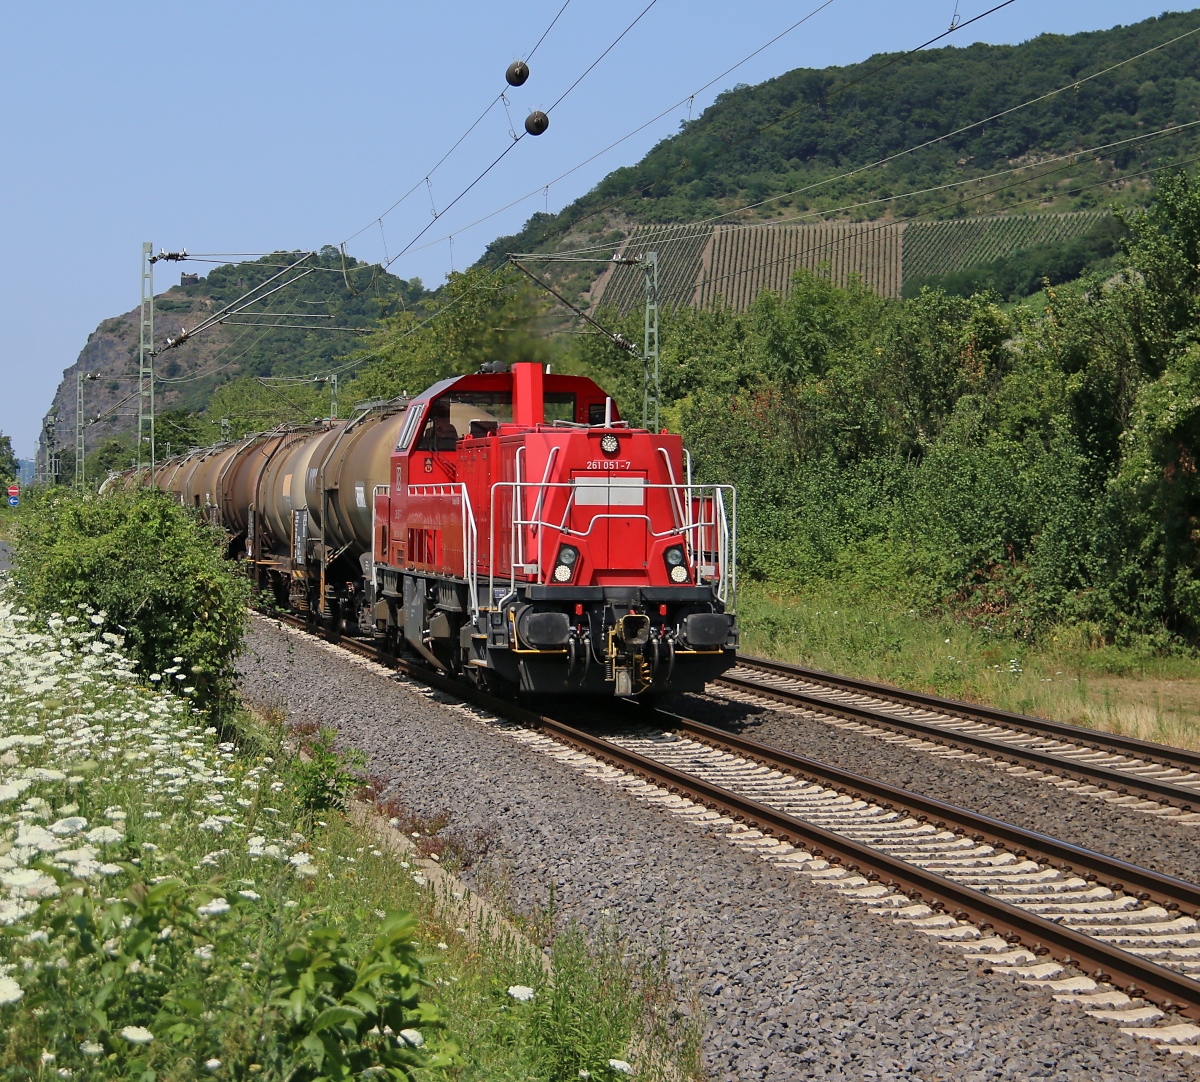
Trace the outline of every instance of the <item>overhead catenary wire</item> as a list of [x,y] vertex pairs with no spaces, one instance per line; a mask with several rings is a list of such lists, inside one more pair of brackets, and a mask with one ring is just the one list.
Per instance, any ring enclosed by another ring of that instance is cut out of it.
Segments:
[[[869,78],[873,75],[925,49],[952,34],[1006,7],[1016,1],[1014,0],[1004,0],[969,20],[962,22],[939,34],[918,46],[909,50],[908,51],[890,59],[884,63],[877,66],[856,79],[847,82],[837,87],[832,91],[821,99],[822,102],[827,102],[836,95],[844,92],[854,86],[859,84]],[[460,199],[484,177],[512,147],[521,137],[517,137],[493,163],[492,163],[462,192],[449,204],[443,209],[442,214]],[[784,114],[765,124],[759,126],[746,136],[741,141],[773,126],[792,116],[796,115],[813,107],[815,103],[806,103],[806,105],[797,110]],[[618,202],[625,197],[618,197],[618,198],[591,212],[561,227],[550,235],[560,234],[566,230],[578,224],[578,222],[599,213]],[[409,329],[403,337],[410,335],[429,323],[433,319],[442,312],[448,310],[455,305],[461,302],[463,298],[461,296],[454,301],[428,317],[419,324]],[[419,234],[415,237],[395,256],[390,259],[387,265],[389,266],[404,254],[411,249],[417,240],[426,233],[433,223],[432,221],[423,228]],[[827,3],[819,6],[787,31],[783,32],[785,34],[808,19],[828,5]],[[357,366],[370,358],[369,354],[356,360],[344,366],[341,370],[346,370]],[[497,273],[504,267],[506,257],[502,257],[493,268],[493,274]],[[476,289],[481,288],[485,284],[486,280],[482,280],[476,284],[472,292]],[[666,178],[658,178],[641,191],[647,190],[660,180]],[[784,35],[782,34],[766,44],[769,45]],[[685,163],[679,168],[685,168],[694,163]],[[541,191],[544,186],[539,186],[534,193]],[[717,76],[712,82],[716,81],[724,76]],[[750,55],[757,55],[761,48]],[[622,33],[621,38],[628,32],[628,29]],[[746,61],[744,60],[735,66],[735,68]],[[375,223],[372,222],[365,228],[368,228]],[[640,19],[644,11],[636,18]],[[561,98],[554,104],[558,104],[562,100]],[[734,69],[730,68],[725,74]],[[569,89],[573,89],[578,82]],[[581,165],[575,168],[583,167]],[[647,123],[654,123],[652,121]],[[731,146],[737,144],[730,144]],[[767,46],[761,47],[766,48]]]
[[622,32],[585,70],[546,110],[547,115],[554,110],[641,20],[656,4],[659,0],[650,0],[650,2]]
[[[381,214],[341,242],[342,247],[378,223],[382,231],[383,219],[389,215],[424,184],[428,185],[434,174],[505,96],[507,88],[503,88],[433,166],[407,191]],[[572,0],[565,1],[525,58],[526,62],[535,54],[567,8]],[[392,261],[386,257],[386,246],[384,268]]]
[[[559,97],[547,111],[551,111],[561,103],[637,24],[642,18],[659,0],[650,0],[650,2],[584,72]],[[438,218],[450,210],[490,173],[525,136],[526,131],[514,136],[508,146],[453,198],[440,210]],[[395,255],[382,264],[384,270],[407,252],[433,225],[439,219],[435,217],[429,222]],[[1006,4],[1016,0],[1005,0]]]
[[269,329],[302,329],[308,331],[356,333],[360,334],[373,332],[374,328],[354,327],[328,327],[317,325],[276,323],[272,324],[254,323],[243,323],[230,320],[225,320],[224,324],[230,326],[257,327],[265,327]]
[[555,185],[684,105],[774,44],[778,42],[836,1],[825,0],[814,9],[718,75],[653,117],[551,180],[467,225],[415,249],[421,251],[441,243],[481,224]]
[[[930,46],[1012,4],[1017,0],[1001,0],[1001,2],[970,19],[953,26],[921,44],[891,58],[857,77],[842,84],[823,96],[750,129],[737,139],[729,141],[720,151],[701,156],[699,160],[704,160],[729,150],[793,117],[801,115],[862,83],[876,74],[922,51]],[[633,194],[643,195],[656,185],[695,165],[697,161],[685,159],[674,169],[632,193],[624,193],[564,224],[543,239],[550,239],[615,206]]]
[[[156,382],[168,384],[190,382],[212,376],[232,366],[249,354],[266,336],[267,332],[272,329],[269,325],[263,328],[263,333],[259,335],[239,354],[216,368],[182,377],[156,377]],[[233,341],[218,351],[217,356],[222,352],[233,348],[250,334],[250,330],[244,330]],[[279,314],[283,316],[291,316],[291,310],[298,301],[294,298],[288,308]]]
[[520,263],[516,258],[510,257],[509,262],[538,285],[551,294],[574,313],[623,350],[635,356],[642,356],[636,346],[617,332],[610,331],[585,311],[571,302],[550,284],[546,282]]
[[310,411],[305,410],[299,405],[289,399],[276,389],[259,377],[256,381],[307,420],[309,417]]
[[90,426],[99,423],[100,421],[113,414],[121,407],[128,403],[138,396],[139,390],[135,390],[125,397],[121,399],[108,409],[103,412],[90,421],[85,422],[86,426]]
[[298,267],[314,253],[308,252],[288,267],[249,290],[193,328],[181,330],[180,335],[173,338],[169,338],[162,349],[155,351],[156,355],[180,345],[197,334],[222,321],[223,317],[234,314],[249,306],[262,300],[306,276],[307,272],[302,272],[289,281],[259,296],[254,295],[292,270]]

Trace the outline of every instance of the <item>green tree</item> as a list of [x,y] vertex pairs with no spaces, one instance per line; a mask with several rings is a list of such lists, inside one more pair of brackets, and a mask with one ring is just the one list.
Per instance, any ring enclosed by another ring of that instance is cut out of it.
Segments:
[[6,485],[14,482],[18,474],[18,463],[12,447],[11,437],[0,432],[0,482]]
[[219,718],[233,706],[234,662],[241,648],[250,593],[248,582],[225,557],[225,536],[158,491],[116,492],[107,496],[79,496],[60,488],[48,488],[34,495],[15,528],[14,577],[26,603],[38,611],[69,614],[79,606],[91,606],[107,630],[127,636],[129,648],[146,676],[193,689],[197,704]]
[[553,356],[545,339],[537,334],[537,321],[545,306],[529,284],[511,270],[492,271],[477,267],[465,273],[452,273],[440,294],[438,310],[430,318],[409,310],[390,317],[362,349],[347,359],[363,363],[357,377],[347,386],[347,394],[355,400],[395,397],[403,393],[415,394],[439,379],[476,371],[483,362],[530,360],[545,362]]

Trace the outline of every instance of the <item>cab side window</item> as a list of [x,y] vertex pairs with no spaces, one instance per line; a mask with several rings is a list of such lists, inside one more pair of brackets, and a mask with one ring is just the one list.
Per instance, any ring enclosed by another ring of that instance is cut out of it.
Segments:
[[450,420],[449,404],[437,403],[427,420],[416,449],[428,451],[454,451],[460,434]]

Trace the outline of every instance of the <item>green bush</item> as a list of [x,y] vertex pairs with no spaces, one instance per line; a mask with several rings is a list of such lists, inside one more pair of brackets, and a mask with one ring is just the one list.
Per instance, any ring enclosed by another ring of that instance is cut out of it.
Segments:
[[[1117,214],[1113,227],[1128,231],[1113,269],[1046,292],[1044,308],[1002,311],[992,294],[961,297],[930,289],[899,303],[869,296],[857,282],[841,290],[824,275],[797,272],[787,297],[763,292],[748,312],[681,309],[663,315],[664,416],[682,432],[699,480],[733,482],[738,488],[740,567],[747,576],[801,589],[815,581],[862,598],[879,590],[922,610],[944,610],[984,627],[1029,636],[1070,623],[1094,626],[1109,643],[1175,650],[1200,644],[1200,297],[1200,181],[1180,171],[1157,176],[1155,201],[1143,212]],[[597,336],[582,339],[580,354],[593,371],[616,375],[617,394],[626,408],[637,394],[635,368]]]
[[335,746],[336,730],[332,728],[319,728],[315,734],[302,734],[300,749],[304,755],[296,755],[292,762],[292,785],[298,806],[308,815],[332,809],[346,810],[351,794],[363,783],[360,774],[366,763],[366,756],[358,750],[338,751]]
[[[276,920],[270,911],[215,883],[195,887],[170,876],[151,884],[136,877],[121,897],[102,902],[77,884],[38,913],[36,935],[25,922],[10,929],[22,962],[25,1020],[8,1039],[20,1044],[25,1027],[55,1034],[59,1058],[70,1063],[79,1047],[98,1077],[142,1080],[178,1076],[179,1067],[206,1064],[226,1078],[260,1077],[298,1082],[329,1082],[360,1077],[366,1068],[384,1068],[383,1078],[410,1079],[417,1069],[450,1065],[457,1049],[436,1035],[442,1024],[437,1009],[420,998],[425,985],[411,915],[393,912],[380,921],[375,937],[355,950],[343,929],[310,927],[273,954],[261,948]],[[43,864],[67,888],[71,876]],[[135,878],[140,870],[128,863],[125,871]]]
[[246,628],[250,585],[224,557],[225,536],[161,493],[147,491],[83,497],[54,488],[33,493],[14,529],[14,577],[26,603],[43,614],[89,605],[97,611],[91,621],[126,637],[128,648],[149,680],[191,689],[196,704],[216,718],[225,718],[232,703],[234,665]]

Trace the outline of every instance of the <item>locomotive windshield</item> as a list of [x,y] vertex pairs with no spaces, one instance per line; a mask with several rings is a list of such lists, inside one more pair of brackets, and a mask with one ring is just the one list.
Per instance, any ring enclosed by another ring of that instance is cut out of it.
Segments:
[[[499,424],[511,423],[513,416],[512,393],[508,391],[484,392],[463,392],[446,393],[432,403],[416,444],[417,450],[436,451],[453,450],[458,440],[468,437],[478,438],[495,433]],[[545,422],[550,423],[556,420],[575,421],[576,397],[574,393],[552,393],[544,396]],[[406,420],[398,445],[402,452],[412,442],[420,415],[419,411]]]

